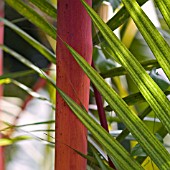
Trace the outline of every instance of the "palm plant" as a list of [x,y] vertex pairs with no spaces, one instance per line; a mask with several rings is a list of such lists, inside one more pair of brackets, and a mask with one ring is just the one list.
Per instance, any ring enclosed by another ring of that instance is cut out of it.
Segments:
[[[31,69],[28,71],[10,74],[5,74],[1,76],[1,84],[9,83],[13,83],[23,89],[30,95],[49,102],[53,110],[55,101],[51,102],[37,93],[14,79],[19,76],[30,74],[35,72],[55,89],[57,90],[56,107],[57,111],[56,122],[55,151],[56,155],[55,164],[55,169],[84,169],[88,168],[97,169],[148,169],[155,169],[168,170],[170,166],[170,156],[162,140],[170,132],[170,104],[167,97],[169,93],[169,81],[160,76],[155,69],[160,68],[165,72],[168,80],[170,77],[170,62],[169,55],[170,49],[169,44],[170,2],[166,0],[159,1],[155,0],[155,6],[164,19],[160,18],[161,29],[156,28],[152,22],[140,7],[148,1],[146,0],[122,0],[122,4],[119,0],[110,0],[115,14],[107,23],[103,22],[96,12],[101,5],[103,1],[94,0],[91,8],[90,4],[91,1],[77,0],[73,2],[66,0],[58,1],[57,16],[57,34],[56,33],[56,28],[45,19],[42,13],[52,18],[56,18],[56,10],[48,1],[34,0],[23,1],[19,0],[5,0],[5,2],[16,10],[34,24],[46,34],[43,35],[54,39],[49,41],[54,43],[57,35],[57,56],[47,48],[14,24],[6,19],[0,18],[5,25],[12,29],[36,49],[53,64],[57,64],[57,84],[44,70],[39,68],[25,58],[20,54],[6,46],[1,45],[1,48]],[[27,136],[16,138],[9,137],[0,140],[0,145],[8,145],[23,140],[28,140]],[[141,41],[137,40],[137,35],[133,34],[132,41],[129,38],[128,30],[131,25],[133,19],[138,30]],[[109,133],[107,127],[114,122],[122,123],[125,128],[117,134],[114,130]],[[142,43],[144,50],[152,50],[145,54],[133,49],[137,47],[133,42]],[[94,25],[93,34],[93,63],[91,67],[92,46],[91,41],[91,30],[90,17]],[[6,128],[0,129],[4,134],[7,129],[11,128],[14,130],[23,126],[12,125],[8,124]],[[125,148],[120,142],[130,140],[132,145],[131,150]],[[120,39],[112,32],[117,28],[121,28]],[[48,121],[44,122],[37,122],[33,125],[40,124],[54,123],[54,121]],[[121,76],[124,76],[123,81],[127,83],[127,90],[123,85]],[[146,165],[148,158],[153,163]],[[98,110],[94,108],[95,104],[94,100],[96,100]],[[110,84],[106,82],[105,78],[109,78]],[[90,88],[89,79],[94,87]],[[86,127],[88,130],[88,136],[86,139]],[[149,116],[152,121],[145,121]],[[99,117],[101,124],[95,120]],[[90,106],[88,111],[89,96],[90,98]],[[116,116],[112,116],[111,112],[115,112]],[[32,3],[36,9],[31,8]],[[48,141],[50,145],[55,143]],[[63,56],[67,57],[64,61]],[[84,19],[84,23],[80,21]],[[127,93],[131,91],[133,94]],[[135,145],[132,141],[136,141]],[[88,80],[85,74],[89,77]]]

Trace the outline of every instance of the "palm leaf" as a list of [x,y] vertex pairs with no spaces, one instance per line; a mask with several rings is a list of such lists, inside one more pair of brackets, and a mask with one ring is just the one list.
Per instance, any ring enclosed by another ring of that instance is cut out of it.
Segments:
[[141,121],[137,115],[130,110],[126,104],[115,91],[111,88],[93,68],[73,49],[70,46],[66,45],[78,63],[82,68],[84,71],[88,76],[92,82],[94,84],[101,94],[103,96],[110,106],[116,113],[121,120],[127,127],[129,130],[134,136],[145,150],[147,153],[160,168],[164,166],[169,167],[170,165],[170,156],[169,154],[163,146],[156,138],[152,133],[150,133],[146,125]]
[[110,135],[98,124],[90,117],[86,111],[79,106],[71,99],[64,93],[59,89],[57,89],[57,90],[69,106],[71,109],[82,122],[95,137],[100,143],[100,144],[104,146],[107,151],[109,156],[112,157],[122,170],[140,169],[143,169],[139,164],[132,159],[127,151]]
[[35,11],[29,6],[21,0],[5,0],[5,2],[13,8],[22,15],[26,17],[27,19],[38,27],[54,39],[56,39],[56,30],[53,25],[52,25],[49,23]]
[[14,31],[26,41],[36,49],[45,57],[50,61],[53,63],[56,63],[56,59],[55,54],[54,54],[50,51],[44,46],[28,34],[21,29],[11,22],[3,18],[0,18],[0,21],[4,22],[3,23]]
[[[107,71],[101,73],[101,75],[103,78],[107,78],[112,77],[124,75],[128,74],[126,70],[122,67],[117,67],[113,68]],[[152,59],[151,60],[143,61],[140,63],[144,68],[145,70],[149,71],[153,69],[154,68],[158,68],[160,67],[157,61],[158,60]]]
[[50,102],[50,100],[36,92],[31,89],[25,85],[15,80],[11,79],[11,83],[15,84],[17,86],[27,93],[31,96],[37,99],[45,101],[50,107],[51,105],[51,108],[55,110],[55,106]]
[[42,11],[46,13],[48,15],[54,18],[55,20],[57,16],[57,9],[46,0],[41,1],[43,0],[28,0],[31,2],[35,5]]
[[170,1],[168,0],[160,0],[162,1],[158,0],[154,0],[156,4],[161,12],[169,28],[170,28]]
[[140,32],[148,44],[151,50],[157,59],[158,62],[166,74],[170,81],[170,71],[169,73],[170,65],[170,58],[169,56],[170,52],[170,48],[168,44],[152,23],[147,16],[142,10],[136,1],[137,0],[123,0],[123,2],[126,8],[134,21]]
[[[115,29],[119,27],[124,23],[125,23],[130,16],[125,7],[124,6],[110,19],[107,23],[107,24],[110,28],[110,29],[114,31]],[[93,39],[93,44],[95,45],[99,43],[100,41],[100,43],[104,40],[102,34],[99,32]],[[140,5],[141,6],[147,2],[149,0],[139,0],[137,1]]]
[[140,92],[156,114],[157,116],[162,122],[167,130],[170,132],[170,111],[169,113],[170,107],[170,103],[166,96],[163,92],[147,73],[138,61],[130,52],[121,42],[112,31],[98,16],[92,8],[87,5],[83,0],[82,2],[93,21],[96,25],[103,35],[103,36],[107,42],[110,46],[115,55],[116,56],[111,56],[114,60],[114,57],[117,59],[128,72],[130,75],[132,79],[136,84]]
[[54,80],[46,74],[43,70],[36,66],[28,60],[21,55],[11,49],[6,46],[2,45],[0,45],[0,48],[7,53],[14,57],[19,61],[23,63],[25,65],[33,70],[37,73],[39,74],[39,76],[43,78],[53,85],[55,88],[56,86]]

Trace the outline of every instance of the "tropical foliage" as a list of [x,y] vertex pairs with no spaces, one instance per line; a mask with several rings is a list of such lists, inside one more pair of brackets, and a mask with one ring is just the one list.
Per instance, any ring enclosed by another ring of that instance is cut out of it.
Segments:
[[[91,82],[90,93],[89,110],[87,111],[82,104],[79,105],[57,86],[54,77],[49,72],[51,67],[41,68],[10,47],[1,44],[0,47],[4,52],[9,54],[29,68],[25,71],[21,71],[13,73],[5,73],[0,76],[0,84],[13,84],[23,90],[31,97],[46,101],[53,111],[55,111],[55,90],[59,93],[76,116],[85,126],[88,130],[88,154],[86,155],[70,146],[69,147],[82,157],[87,160],[87,169],[121,169],[119,170],[153,169],[168,170],[170,166],[170,155],[168,152],[168,146],[163,139],[167,136],[170,131],[170,103],[168,99],[169,92],[170,68],[170,48],[169,44],[170,40],[170,0],[164,0],[160,1],[156,0],[152,3],[160,27],[155,26],[154,20],[150,20],[141,7],[148,1],[146,0],[109,0],[114,14],[112,18],[106,23],[101,19],[97,13],[103,4],[102,0],[94,0],[91,8],[84,0],[81,0],[82,4],[93,22],[93,62],[92,66],[72,47],[64,41],[63,42],[72,55],[72,60],[76,61],[84,72],[89,78]],[[57,61],[55,56],[55,52],[49,44],[55,44],[57,29],[54,22],[56,17],[57,9],[48,0],[30,0],[26,1],[18,0],[5,0],[6,5],[10,6],[36,26],[49,43],[45,45],[34,38],[11,21],[4,18],[0,18],[3,23],[21,37],[47,59],[49,63],[56,65]],[[34,126],[36,131],[36,125],[49,125],[54,124],[53,116],[48,120],[27,124],[17,125],[17,121],[12,124],[6,121],[2,121],[1,132],[5,136],[0,139],[0,146],[12,145],[20,141],[34,139],[38,140],[39,142],[46,141],[47,148],[54,147],[54,143],[50,136],[52,131],[50,126],[41,131],[47,133],[47,138],[43,139],[35,136],[25,135],[14,137],[13,133],[25,126]],[[36,72],[39,77],[38,81],[40,85],[36,87],[21,83],[17,78],[35,74]],[[46,81],[51,99],[43,96],[36,91],[43,86]],[[120,37],[116,36],[114,32],[117,28],[120,32]],[[25,109],[26,104],[32,98],[27,98],[26,103],[22,109]],[[18,115],[13,119],[17,120],[22,115]],[[116,122],[118,130],[113,127]],[[159,74],[162,70],[163,74]],[[107,130],[110,129],[110,134]]]

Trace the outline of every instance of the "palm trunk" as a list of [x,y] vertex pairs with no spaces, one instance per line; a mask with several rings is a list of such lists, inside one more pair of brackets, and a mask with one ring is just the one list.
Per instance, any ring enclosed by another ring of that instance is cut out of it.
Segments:
[[[4,170],[5,169],[4,166],[4,148],[2,147],[0,147],[0,170]],[[2,23],[0,23],[0,44],[4,43],[3,42],[4,31],[4,27]],[[3,67],[3,57],[2,59],[3,55],[1,48],[0,50],[0,75],[2,75]],[[4,15],[3,0],[0,0],[0,17],[3,17]],[[2,86],[0,86],[0,99],[1,99],[3,92]],[[2,138],[2,136],[0,133],[0,138]]]
[[[57,47],[57,86],[61,89],[67,94],[74,100],[78,103],[83,105],[88,110],[89,94],[89,90],[90,82],[84,73],[75,61],[61,40],[61,39],[65,41],[70,45],[84,57],[90,64],[92,59],[92,48],[91,25],[91,20],[80,1],[81,0],[58,0],[58,13],[57,26],[58,30]],[[56,115],[56,136],[55,138],[56,142],[55,163],[55,170],[86,170],[86,160],[83,158],[72,149],[73,148],[85,154],[87,153],[87,130],[81,123],[74,115],[63,100],[57,92]],[[87,0],[88,3],[91,4],[91,0]]]

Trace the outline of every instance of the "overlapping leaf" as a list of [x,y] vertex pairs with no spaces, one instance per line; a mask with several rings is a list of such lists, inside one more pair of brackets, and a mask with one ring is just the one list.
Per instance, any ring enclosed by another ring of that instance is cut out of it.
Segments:
[[170,29],[170,1],[168,0],[154,0],[162,14],[166,22]]
[[71,53],[82,68],[84,71],[88,76],[92,82],[94,84],[101,94],[103,96],[110,106],[116,113],[121,120],[135,137],[148,154],[153,160],[157,165],[158,167],[162,168],[163,166],[168,167],[170,166],[170,156],[166,150],[163,146],[156,138],[153,134],[151,134],[145,124],[141,121],[137,115],[130,110],[126,104],[114,90],[110,87],[94,69],[73,49],[69,46],[67,44],[67,46]]
[[44,71],[32,63],[21,55],[16,52],[15,51],[11,49],[6,46],[2,45],[0,45],[0,48],[7,53],[8,53],[12,56],[16,58],[17,60],[21,62],[25,65],[33,70],[37,73],[39,74],[39,76],[45,79],[55,87],[56,87],[56,85],[53,79],[47,75]]
[[5,0],[6,3],[16,10],[22,15],[24,16],[31,22],[41,29],[50,36],[54,39],[56,39],[56,30],[53,25],[52,25],[48,22],[36,12],[29,6],[21,0]]
[[166,42],[162,36],[158,31],[150,20],[140,7],[136,1],[137,0],[124,0],[121,2],[123,2],[127,10],[138,28],[140,32],[146,41],[157,60],[160,65],[169,79],[170,81],[170,71],[169,73],[170,65],[170,56],[169,58],[170,51],[170,47],[167,42]]
[[25,40],[36,49],[45,57],[50,61],[53,63],[56,63],[56,59],[55,54],[54,54],[50,51],[44,46],[32,37],[17,26],[11,22],[3,18],[0,18],[0,22],[1,20],[5,25],[6,26],[7,26],[13,30]]
[[[116,67],[114,68],[113,68],[109,70],[102,73],[101,74],[102,77],[105,78],[113,77],[117,76],[126,75],[127,73],[127,71],[122,67]],[[150,60],[149,60],[141,62],[141,64],[145,69],[149,71],[153,69],[154,68],[158,68],[160,67],[157,61],[158,60],[152,59]]]
[[107,42],[108,43],[115,54],[115,56],[114,56],[122,65],[128,72],[140,91],[143,96],[148,103],[151,107],[158,117],[162,122],[167,130],[170,132],[170,111],[169,113],[170,107],[170,103],[164,93],[145,71],[144,69],[138,61],[130,52],[121,42],[112,31],[98,16],[93,10],[93,9],[88,6],[84,1],[82,1],[87,11],[98,28]]
[[42,11],[46,13],[48,15],[54,18],[55,20],[57,16],[57,9],[46,0],[41,1],[43,0],[28,0],[31,2],[35,5]]
[[108,155],[114,159],[116,164],[123,170],[140,169],[138,170],[143,169],[137,162],[130,157],[128,152],[115,140],[113,139],[111,135],[110,135],[98,124],[90,117],[86,111],[79,106],[71,99],[59,89],[57,89],[60,94],[70,107],[76,115],[88,129],[98,140],[101,144],[102,145],[104,146],[108,153]]
[[[110,28],[110,29],[114,31],[117,28],[127,21],[127,20],[129,17],[130,16],[125,7],[124,6],[110,19],[107,23],[107,24]],[[99,32],[93,39],[93,44],[95,45],[104,40],[102,34]],[[141,6],[149,0],[137,0],[137,1]]]

